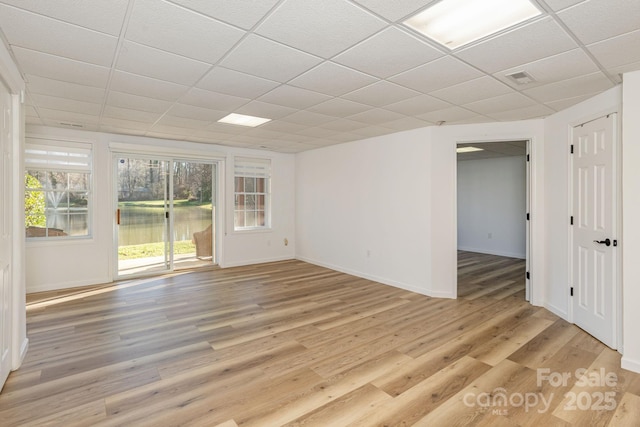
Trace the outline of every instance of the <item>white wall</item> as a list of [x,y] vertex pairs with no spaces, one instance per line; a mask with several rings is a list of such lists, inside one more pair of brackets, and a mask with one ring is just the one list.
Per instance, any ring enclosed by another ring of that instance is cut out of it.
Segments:
[[638,166],[640,159],[640,71],[623,75],[623,121],[622,144],[623,156],[622,165],[623,205],[622,209],[623,215],[621,246],[623,253],[623,272],[622,276],[623,286],[623,350],[622,367],[640,373],[640,335],[637,330],[640,323],[640,311],[637,306],[640,299],[640,223],[640,170]]
[[457,205],[458,249],[469,251],[525,259],[526,253],[526,156],[505,157],[457,161]]
[[[233,149],[221,146],[166,140],[37,126],[28,126],[26,135],[48,138],[88,142],[94,146],[94,199],[93,236],[89,239],[46,241],[28,241],[26,247],[26,286],[28,292],[34,292],[109,282],[113,280],[115,271],[114,225],[115,211],[113,191],[112,154],[109,145],[118,144],[117,148],[151,153],[180,155],[194,158],[213,157],[221,159],[224,173],[222,177],[223,187],[220,202],[223,206],[220,239],[220,265],[223,267],[295,258],[294,160],[295,156],[255,150]],[[245,232],[233,232],[233,158],[237,155],[270,158],[272,162],[272,229],[267,231]],[[284,237],[289,239],[289,245],[284,246]]]
[[431,246],[430,129],[419,129],[305,152],[297,154],[296,175],[296,246],[299,259],[406,289],[431,295],[449,296],[433,284],[430,274]]
[[[456,184],[456,146],[457,142],[530,139],[541,147],[532,150],[533,160],[542,155],[542,120],[521,122],[423,128],[301,153],[297,155],[296,174],[296,216],[297,258],[428,295],[442,297],[455,297],[457,291]],[[535,172],[534,186],[542,183],[542,162]],[[536,224],[541,230],[543,214]],[[542,208],[542,200],[536,205]],[[542,249],[542,239],[538,239]]]
[[570,267],[569,252],[569,219],[570,215],[569,174],[569,150],[572,127],[612,112],[620,111],[621,88],[617,87],[553,115],[545,119],[545,153],[544,160],[546,181],[550,184],[546,187],[545,198],[545,239],[554,244],[549,244],[544,252],[546,271],[545,279],[540,283],[544,286],[545,300],[544,307],[566,319],[570,319],[569,304],[569,271]]

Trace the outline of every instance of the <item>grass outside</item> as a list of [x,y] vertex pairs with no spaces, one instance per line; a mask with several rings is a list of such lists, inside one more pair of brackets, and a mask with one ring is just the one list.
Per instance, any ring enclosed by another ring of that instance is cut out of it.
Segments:
[[[158,208],[165,208],[165,200],[146,200],[144,201],[122,201],[118,202],[119,206],[139,207]],[[196,201],[184,199],[179,200],[174,200],[174,207],[198,207],[202,209],[207,209],[211,210],[212,206],[211,202],[203,203]]]
[[[123,246],[118,249],[118,259],[121,260],[156,257],[164,255],[165,243],[163,242],[158,242],[156,243],[152,243],[135,245]],[[174,242],[174,254],[186,254],[191,253],[195,254],[195,246],[189,239],[184,241],[178,241]]]

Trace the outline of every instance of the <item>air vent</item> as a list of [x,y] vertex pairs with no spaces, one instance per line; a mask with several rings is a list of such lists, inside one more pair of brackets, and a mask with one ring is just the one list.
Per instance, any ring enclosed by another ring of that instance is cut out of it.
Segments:
[[66,122],[59,122],[59,124],[66,127],[78,128],[82,128],[85,127],[81,124]]
[[523,85],[535,82],[535,80],[531,75],[526,72],[522,71],[511,74],[505,76],[510,79],[519,85]]

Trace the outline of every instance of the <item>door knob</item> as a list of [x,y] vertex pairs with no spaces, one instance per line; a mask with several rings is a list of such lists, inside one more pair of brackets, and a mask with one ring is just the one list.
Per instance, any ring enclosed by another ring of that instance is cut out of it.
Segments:
[[610,246],[611,244],[611,240],[609,238],[605,238],[607,239],[601,241],[595,240],[594,241],[594,242],[599,244],[603,244],[607,246]]

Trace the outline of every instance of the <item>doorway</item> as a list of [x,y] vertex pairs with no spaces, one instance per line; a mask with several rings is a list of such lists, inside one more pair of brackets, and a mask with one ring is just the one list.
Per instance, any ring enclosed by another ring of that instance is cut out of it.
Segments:
[[462,298],[473,298],[484,296],[501,298],[510,295],[521,295],[529,302],[531,292],[529,267],[530,255],[530,190],[530,161],[528,140],[457,143],[457,200],[458,296]]
[[117,278],[161,273],[182,269],[214,265],[216,261],[216,232],[217,179],[218,163],[213,161],[169,158],[164,159],[148,156],[115,155],[116,200],[116,229],[117,269],[116,274]]

